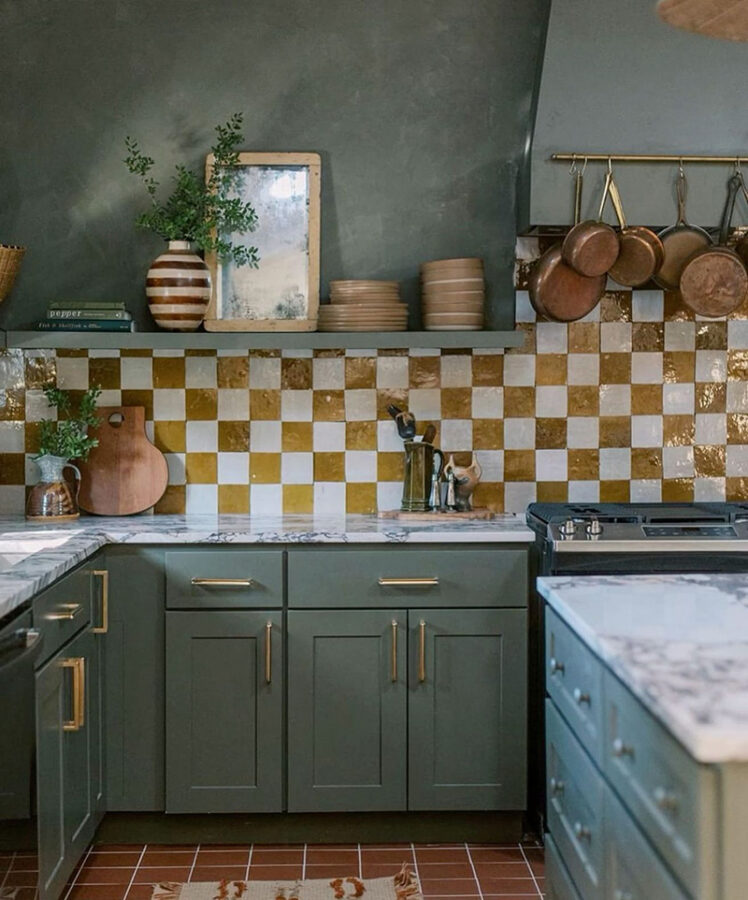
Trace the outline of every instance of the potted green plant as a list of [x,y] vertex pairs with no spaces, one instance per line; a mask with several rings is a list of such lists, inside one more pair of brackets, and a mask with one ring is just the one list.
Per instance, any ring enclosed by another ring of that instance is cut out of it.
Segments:
[[256,247],[232,242],[228,236],[248,234],[256,229],[257,217],[253,206],[236,195],[234,189],[239,178],[237,147],[242,143],[242,113],[234,113],[226,124],[216,126],[217,139],[211,149],[215,161],[208,179],[182,165],[176,165],[173,191],[163,203],[158,197],[159,184],[151,174],[155,161],[140,150],[138,142],[128,136],[125,141],[127,152],[125,163],[129,171],[142,179],[151,201],[151,208],[137,217],[136,225],[159,235],[168,241],[168,251],[155,259],[147,274],[146,289],[150,311],[159,326],[170,330],[191,331],[199,327],[205,315],[211,292],[210,274],[207,266],[194,250],[215,252],[220,261],[230,260],[238,266],[257,266],[259,257]]
[[48,522],[78,518],[77,489],[74,495],[62,472],[67,467],[73,469],[80,485],[80,472],[70,459],[86,459],[92,449],[98,445],[98,439],[89,436],[88,429],[99,424],[100,420],[96,415],[96,402],[102,390],[98,386],[89,388],[81,397],[74,413],[72,393],[49,384],[43,389],[49,406],[58,409],[58,420],[44,419],[40,421],[39,451],[33,458],[39,467],[41,475],[40,482],[31,489],[27,505],[27,518]]

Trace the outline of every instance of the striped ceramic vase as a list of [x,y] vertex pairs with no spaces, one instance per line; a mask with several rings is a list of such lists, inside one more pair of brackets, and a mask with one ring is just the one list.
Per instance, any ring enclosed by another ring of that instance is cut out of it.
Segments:
[[209,270],[204,261],[192,251],[190,241],[169,241],[167,252],[157,257],[152,263],[147,275],[146,287],[149,309],[156,323],[160,328],[179,331],[195,331],[203,321],[211,295],[211,282]]

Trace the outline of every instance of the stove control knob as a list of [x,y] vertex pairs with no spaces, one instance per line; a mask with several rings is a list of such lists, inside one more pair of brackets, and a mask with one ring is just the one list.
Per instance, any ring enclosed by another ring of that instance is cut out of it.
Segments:
[[560,525],[559,530],[562,536],[567,538],[575,536],[576,530],[576,524],[572,519],[568,519]]
[[597,518],[593,518],[586,524],[586,534],[591,537],[595,537],[599,536],[603,532],[603,528],[600,522]]

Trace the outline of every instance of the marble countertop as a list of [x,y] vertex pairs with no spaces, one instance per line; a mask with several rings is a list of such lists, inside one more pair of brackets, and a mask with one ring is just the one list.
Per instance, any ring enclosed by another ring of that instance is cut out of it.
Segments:
[[556,577],[538,579],[538,588],[549,604],[698,761],[706,763],[748,762],[748,574],[685,574],[675,575]]
[[11,612],[76,565],[84,561],[100,548],[110,544],[258,544],[325,543],[329,544],[476,543],[530,543],[534,536],[520,516],[502,515],[487,521],[439,520],[432,523],[411,523],[362,515],[327,517],[304,515],[277,517],[226,515],[210,516],[160,515],[129,517],[82,517],[74,522],[47,526],[31,525],[21,516],[0,517],[0,562],[6,561],[0,569],[0,618]]

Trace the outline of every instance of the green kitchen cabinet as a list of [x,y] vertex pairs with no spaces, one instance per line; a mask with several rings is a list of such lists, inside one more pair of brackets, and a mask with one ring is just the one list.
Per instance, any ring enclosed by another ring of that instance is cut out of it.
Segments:
[[526,794],[526,745],[527,621],[525,609],[437,609],[409,609],[408,786],[408,808],[412,810],[524,810]]
[[284,705],[283,618],[281,610],[208,610],[166,612],[166,811],[174,813],[225,813],[274,812],[283,810],[283,725]]
[[164,664],[164,604],[165,584],[163,551],[151,548],[113,547],[106,550],[106,568],[109,573],[108,629],[104,637],[106,648],[106,715],[107,804],[110,811],[162,811],[164,807],[165,733]]
[[103,813],[103,798],[99,793],[101,778],[100,762],[101,708],[101,657],[96,634],[87,628],[68,643],[36,673],[37,791],[37,809],[39,844],[39,895],[42,900],[57,900],[68,878],[93,837]]
[[407,803],[407,655],[407,613],[400,609],[354,610],[291,610],[288,614],[288,806],[289,812],[405,810]]

